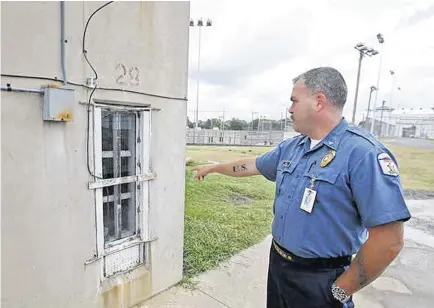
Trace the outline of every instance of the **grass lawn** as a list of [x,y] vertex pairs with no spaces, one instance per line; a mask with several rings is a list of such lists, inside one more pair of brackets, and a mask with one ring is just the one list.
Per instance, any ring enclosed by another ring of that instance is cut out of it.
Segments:
[[[193,173],[188,167],[186,175],[186,195],[184,265],[184,274],[186,281],[200,273],[213,268],[222,262],[227,260],[236,253],[249,247],[261,241],[271,231],[272,209],[274,194],[274,183],[267,180],[260,176],[244,178],[232,178],[212,174],[200,183],[193,180]],[[428,150],[394,146],[389,146],[399,162],[402,181],[405,189],[433,190],[434,184],[434,150]],[[226,161],[260,154],[272,149],[268,147],[230,147],[188,146],[186,155],[196,163],[205,163],[209,161]]]
[[[420,149],[401,146],[389,145],[385,139],[385,142],[387,146],[397,158],[400,169],[401,178],[404,189],[433,190],[434,186],[434,150]],[[187,149],[187,156],[198,162],[217,161],[226,161],[261,154],[272,149],[272,147],[223,147],[201,146],[189,146]]]
[[209,175],[201,184],[193,179],[193,173],[188,171],[186,177],[186,195],[184,267],[184,274],[187,279],[212,268],[221,262],[226,260],[236,253],[261,241],[265,236],[271,232],[272,208],[274,193],[274,183],[270,182],[259,176],[244,178],[230,178],[217,175]]
[[187,146],[187,157],[191,157],[195,161],[199,162],[214,161],[224,161],[238,159],[251,156],[259,155],[273,149],[273,147],[236,147],[224,146],[220,147],[216,146]]
[[420,149],[406,147],[400,146],[388,145],[388,147],[396,157],[399,165],[401,179],[404,189],[427,190],[434,190],[434,150]]

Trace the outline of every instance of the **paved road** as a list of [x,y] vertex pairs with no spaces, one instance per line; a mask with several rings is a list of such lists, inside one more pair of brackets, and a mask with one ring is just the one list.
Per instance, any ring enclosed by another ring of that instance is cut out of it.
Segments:
[[[405,247],[398,257],[380,278],[357,294],[354,299],[357,308],[434,308],[434,199],[428,200],[417,200],[407,201],[413,217],[406,225],[405,238]],[[197,280],[198,284],[194,290],[190,290],[180,287],[176,287],[169,290],[143,304],[141,308],[240,308],[265,308],[267,266],[268,262],[268,255],[271,239],[270,235],[265,241],[235,256],[224,266],[199,276]]]
[[434,150],[434,141],[432,140],[423,139],[409,138],[399,138],[395,139],[389,139],[385,140],[385,143],[399,146],[403,146],[417,148]]
[[406,225],[405,236],[406,240],[404,249],[392,265],[386,270],[384,274],[371,285],[361,291],[357,298],[360,308],[405,308],[409,307],[416,308],[427,308],[434,307],[434,208],[434,200],[419,200],[417,201],[411,201],[409,205],[413,217]]

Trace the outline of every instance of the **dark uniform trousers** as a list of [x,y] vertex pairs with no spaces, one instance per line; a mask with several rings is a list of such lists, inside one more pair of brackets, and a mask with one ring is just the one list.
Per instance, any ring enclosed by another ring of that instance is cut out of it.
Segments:
[[330,268],[319,268],[307,267],[296,262],[292,262],[285,259],[279,254],[272,243],[270,253],[267,292],[267,308],[333,308],[331,307],[353,308],[354,304],[351,298],[345,305],[334,299],[331,293],[331,285],[344,271],[344,267]]

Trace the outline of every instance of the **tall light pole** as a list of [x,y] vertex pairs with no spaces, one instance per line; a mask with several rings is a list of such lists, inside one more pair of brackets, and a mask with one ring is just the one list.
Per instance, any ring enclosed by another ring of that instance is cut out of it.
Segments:
[[366,46],[362,43],[358,43],[354,48],[359,51],[359,61],[357,78],[356,85],[355,95],[353,109],[352,122],[354,126],[355,124],[355,117],[357,106],[357,102],[359,85],[360,81],[361,67],[362,61],[365,56],[369,56],[370,57],[378,54],[378,51],[375,50]]
[[383,117],[383,112],[385,108],[385,104],[386,102],[384,99],[382,102],[381,112],[380,123],[380,127],[379,136],[380,138],[382,136],[382,132],[383,122],[382,123]]
[[371,86],[370,89],[369,99],[368,104],[368,108],[366,120],[370,119],[369,118],[370,106],[371,102],[372,92],[377,90],[378,89],[374,86]]
[[381,47],[380,54],[379,68],[378,71],[377,82],[376,86],[377,90],[375,94],[375,97],[373,111],[373,119],[371,123],[371,127],[370,131],[372,135],[374,133],[375,119],[375,114],[377,102],[377,98],[378,94],[380,88],[379,88],[381,72],[382,62],[383,53],[384,47],[383,49],[384,43],[384,38],[382,34],[380,33],[377,34],[377,39],[380,44]]
[[[396,109],[399,110],[399,98],[398,100]],[[401,87],[397,87],[396,90],[401,91]]]
[[262,133],[264,124],[265,118],[265,116],[260,116],[259,118],[257,130],[259,133],[261,127],[261,131]]
[[[201,54],[200,56],[201,48],[201,31],[204,26],[208,27],[212,26],[212,21],[209,19],[207,19],[206,23],[203,22],[202,18],[199,18],[196,23],[197,27],[199,27],[199,33],[198,54],[198,62],[197,83],[197,89],[196,106],[195,123],[196,121],[195,129],[197,132],[198,128],[198,117],[199,109],[198,111],[199,101],[199,91],[200,71],[200,60]],[[190,19],[190,27],[194,27],[195,23],[194,19]]]
[[[399,102],[400,100],[398,99],[396,110],[397,110],[396,117],[396,123],[395,136],[397,137],[401,137],[400,130],[400,121],[401,123],[399,116]],[[397,90],[400,91],[401,91],[401,87],[397,87]]]
[[390,101],[389,106],[390,104],[390,108],[388,111],[388,119],[390,122],[391,116],[391,114],[393,110],[393,99],[394,93],[396,86],[396,78],[395,71],[393,70],[391,70],[389,71],[392,78],[392,83],[390,97]]
[[392,87],[390,97],[390,107],[394,108],[393,107],[392,102],[394,93],[396,86],[396,79],[395,72],[392,70],[390,70],[390,73],[392,77]]

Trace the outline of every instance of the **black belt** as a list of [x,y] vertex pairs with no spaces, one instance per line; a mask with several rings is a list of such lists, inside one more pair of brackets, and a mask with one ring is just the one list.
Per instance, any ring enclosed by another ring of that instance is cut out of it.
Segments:
[[286,260],[293,263],[307,267],[312,268],[338,268],[350,265],[352,259],[352,255],[332,258],[303,258],[295,255],[279,245],[273,240],[273,245],[277,253]]

